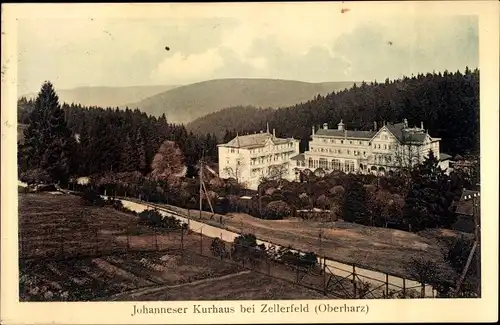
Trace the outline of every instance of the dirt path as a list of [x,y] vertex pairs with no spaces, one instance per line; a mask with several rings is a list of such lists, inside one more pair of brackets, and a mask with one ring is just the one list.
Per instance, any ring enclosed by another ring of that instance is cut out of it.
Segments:
[[142,295],[147,294],[153,293],[167,289],[172,289],[186,286],[190,286],[197,285],[210,282],[223,280],[235,277],[242,275],[251,273],[251,271],[248,270],[240,272],[222,276],[219,277],[203,279],[187,283],[180,284],[176,285],[163,285],[151,287],[147,287],[135,289],[129,291],[116,294],[107,298],[107,301],[114,301],[124,296],[129,296],[130,298],[134,298]]

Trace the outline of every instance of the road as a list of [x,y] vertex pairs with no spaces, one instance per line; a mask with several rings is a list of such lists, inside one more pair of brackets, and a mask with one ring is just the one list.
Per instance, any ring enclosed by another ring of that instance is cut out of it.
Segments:
[[[394,276],[384,273],[366,269],[359,267],[355,267],[356,274],[365,282],[369,282],[374,287],[382,286],[387,280],[389,284],[389,290],[413,289],[420,293],[421,285],[419,282],[412,280]],[[165,208],[154,206],[161,215],[174,217],[183,222],[187,223],[190,230],[197,233],[201,233],[208,237],[214,238],[218,237],[227,242],[231,242],[241,234],[237,232],[217,227],[194,220],[189,219]],[[325,258],[326,271],[332,274],[342,277],[346,277],[353,273],[353,266]],[[124,207],[139,213],[148,209],[152,209],[152,205],[146,203],[142,204],[123,199],[120,199]],[[425,297],[435,297],[436,291],[429,285],[425,285]],[[279,245],[261,240],[257,240],[257,244],[263,244],[267,247],[272,246],[279,248]],[[304,253],[296,250],[291,250],[294,252]]]

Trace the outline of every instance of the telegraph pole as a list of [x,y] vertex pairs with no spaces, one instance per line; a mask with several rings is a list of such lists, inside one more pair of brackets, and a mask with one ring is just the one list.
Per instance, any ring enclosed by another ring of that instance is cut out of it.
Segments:
[[[455,293],[456,295],[460,290],[460,288],[464,280],[471,263],[474,255],[476,251],[480,252],[480,230],[479,217],[477,211],[478,203],[477,205],[477,200],[480,196],[479,192],[472,195],[468,198],[464,198],[464,200],[472,199],[472,211],[475,225],[474,238],[474,242],[465,266],[459,279],[456,286]],[[478,252],[476,260],[476,266],[478,274],[476,274],[480,276],[480,269],[481,265],[480,256]]]

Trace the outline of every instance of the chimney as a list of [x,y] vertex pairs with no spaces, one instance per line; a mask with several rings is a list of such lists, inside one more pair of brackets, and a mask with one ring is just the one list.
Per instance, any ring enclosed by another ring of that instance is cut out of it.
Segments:
[[374,130],[375,132],[378,131],[377,124],[376,120],[375,122],[374,120]]
[[323,129],[326,130],[328,129],[328,124],[326,123],[323,124]]
[[422,120],[421,123],[421,127],[419,127],[423,130],[424,129],[424,125]]
[[315,128],[316,127],[312,126],[312,136],[316,135],[315,134]]
[[338,130],[340,131],[344,131],[344,129],[345,123],[344,125],[342,118],[340,122],[338,125]]
[[276,137],[275,130],[273,127],[273,137]]
[[267,127],[266,132],[269,133],[269,124],[267,121],[266,125]]
[[403,120],[403,124],[404,128],[408,128],[408,122],[406,118]]

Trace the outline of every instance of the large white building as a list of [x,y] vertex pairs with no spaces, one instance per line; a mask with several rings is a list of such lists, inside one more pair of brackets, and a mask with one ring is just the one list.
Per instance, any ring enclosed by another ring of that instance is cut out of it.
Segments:
[[408,167],[424,160],[432,150],[437,159],[440,159],[439,145],[440,139],[431,137],[425,129],[422,122],[420,127],[409,127],[406,119],[401,123],[384,125],[378,129],[376,123],[373,130],[367,131],[347,130],[341,120],[336,129],[329,129],[326,122],[322,129],[316,130],[312,128],[312,139],[309,143],[309,150],[292,158],[294,171],[296,178],[300,171],[308,169],[314,172],[319,169],[327,172],[337,170],[346,172],[381,173],[401,167]]
[[275,136],[275,129],[271,134],[268,127],[266,132],[237,136],[227,143],[218,145],[219,169],[219,176],[222,178],[234,178],[241,184],[250,189],[256,190],[262,178],[282,178],[290,180],[295,179],[295,173],[289,159],[299,154],[299,140],[291,138],[279,138]]

